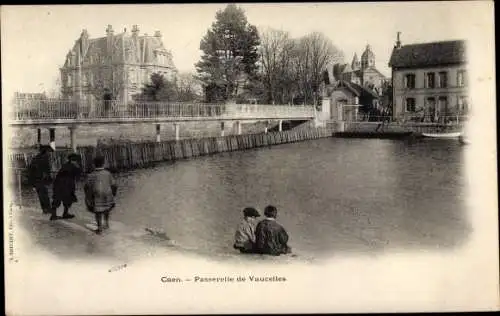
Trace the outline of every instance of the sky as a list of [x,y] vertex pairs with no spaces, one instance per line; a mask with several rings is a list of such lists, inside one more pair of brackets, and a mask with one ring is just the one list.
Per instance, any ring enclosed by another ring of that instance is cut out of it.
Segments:
[[[87,29],[91,38],[105,36],[106,25],[111,24],[117,34],[125,28],[131,30],[133,24],[138,24],[141,33],[153,34],[157,30],[162,31],[164,46],[172,52],[174,63],[180,72],[195,71],[194,65],[200,58],[199,44],[201,39],[214,21],[217,10],[225,8],[225,4],[159,4],[155,5],[72,5],[40,6],[2,6],[1,11],[2,88],[5,95],[13,95],[14,91],[27,92],[38,92],[49,91],[54,88],[66,55],[83,29]],[[376,67],[384,74],[390,76],[389,58],[396,39],[396,34],[400,31],[403,44],[455,39],[473,39],[486,25],[482,18],[490,15],[488,2],[477,1],[473,2],[337,3],[319,3],[239,4],[245,11],[249,22],[260,28],[270,27],[287,31],[294,37],[299,37],[314,31],[322,32],[332,40],[333,44],[343,51],[347,62],[351,62],[354,53],[361,55],[368,43],[376,56]]]

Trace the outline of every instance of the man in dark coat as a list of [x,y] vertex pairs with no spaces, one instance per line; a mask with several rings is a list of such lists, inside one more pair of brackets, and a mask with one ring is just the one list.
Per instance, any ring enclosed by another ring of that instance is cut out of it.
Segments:
[[51,174],[51,168],[49,158],[49,154],[52,150],[52,148],[48,146],[41,146],[38,153],[32,160],[28,168],[28,180],[30,184],[35,189],[39,199],[40,205],[44,214],[50,213],[51,206],[50,205],[50,200],[47,186],[51,183],[52,179]]
[[68,156],[68,160],[61,168],[58,172],[54,181],[53,188],[53,199],[51,220],[57,219],[57,209],[62,203],[64,207],[64,211],[62,217],[64,219],[69,219],[74,217],[74,215],[69,213],[69,210],[72,204],[77,201],[75,192],[76,188],[76,181],[81,173],[81,169],[78,164],[79,155],[73,153]]
[[266,218],[257,224],[255,235],[256,233],[256,240],[255,247],[257,253],[279,256],[281,254],[286,254],[291,252],[290,248],[287,244],[289,237],[283,226],[276,222],[277,212],[276,207],[270,205],[265,208],[264,214]]

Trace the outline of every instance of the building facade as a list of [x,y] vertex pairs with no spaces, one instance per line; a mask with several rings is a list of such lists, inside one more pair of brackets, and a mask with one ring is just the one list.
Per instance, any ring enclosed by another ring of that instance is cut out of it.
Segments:
[[355,83],[342,80],[335,83],[331,90],[323,99],[321,112],[323,113],[323,119],[337,121],[347,121],[356,120],[359,112],[365,112],[364,108],[375,108],[379,97],[374,91]]
[[121,33],[115,34],[112,26],[108,25],[105,37],[91,39],[87,31],[83,30],[80,36],[68,53],[64,65],[60,70],[63,98],[69,98],[84,101],[97,101],[105,99],[117,100],[124,104],[132,100],[134,95],[140,93],[143,86],[150,81],[151,74],[156,73],[163,74],[167,80],[172,80],[176,77],[177,71],[172,60],[171,52],[165,49],[160,31],[156,31],[153,36],[139,35],[139,29],[136,24],[129,33],[126,29]]
[[428,121],[433,122],[441,120],[450,120],[454,117],[464,115],[468,112],[469,106],[467,87],[467,75],[466,42],[461,40],[402,45],[398,35],[398,39],[392,53],[389,65],[392,69],[393,103],[393,115],[395,119],[403,117],[410,118],[412,117],[420,121]]

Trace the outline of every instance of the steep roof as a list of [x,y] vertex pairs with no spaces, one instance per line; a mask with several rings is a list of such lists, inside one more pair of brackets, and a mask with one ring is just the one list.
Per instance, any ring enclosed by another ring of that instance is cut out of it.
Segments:
[[388,65],[393,68],[407,68],[433,66],[453,64],[461,64],[466,62],[466,43],[462,40],[456,40],[452,41],[446,41],[427,43],[405,45],[399,48],[394,48]]
[[[377,69],[378,68],[373,67],[369,67],[365,69],[364,72],[366,72],[368,70],[372,70],[376,72],[382,77],[385,79],[386,79],[386,76]],[[359,75],[361,76],[363,72],[360,72]]]
[[345,64],[345,67],[344,65],[342,73],[351,73],[353,71],[350,65],[349,64]]
[[[161,65],[164,66],[175,68],[172,59],[171,53],[165,49],[162,41],[160,37],[147,35],[134,37],[126,33],[121,33],[112,36],[113,43],[111,49],[112,51],[108,53],[107,41],[107,37],[95,38],[87,40],[88,46],[82,45],[82,61],[85,63],[90,63],[90,56],[104,56],[111,53],[115,62],[127,62],[143,64],[159,64],[155,57],[155,51],[162,51],[167,57],[167,61]],[[77,56],[80,48],[81,37],[75,43],[72,49],[73,54]],[[68,59],[65,63],[66,68],[68,65]]]
[[367,60],[369,58],[375,58],[375,55],[371,49],[371,46],[369,45],[367,45],[364,52],[362,53],[361,58],[363,60]]
[[362,94],[370,96],[377,100],[378,96],[374,91],[373,91],[367,88],[352,82],[349,82],[344,80],[340,80],[337,85],[336,88],[346,88],[354,94],[355,96],[360,97]]

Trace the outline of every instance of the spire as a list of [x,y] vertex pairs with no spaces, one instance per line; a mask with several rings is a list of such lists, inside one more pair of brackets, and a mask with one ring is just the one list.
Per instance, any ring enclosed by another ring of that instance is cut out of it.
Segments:
[[353,57],[353,59],[351,65],[352,70],[355,71],[360,69],[360,62],[356,53],[355,53]]
[[366,48],[361,57],[361,67],[363,71],[368,68],[371,67],[375,67],[375,56],[372,50],[371,51],[371,47],[368,43],[366,46]]
[[401,43],[400,36],[401,32],[397,32],[397,39],[396,43],[395,48],[401,48]]

